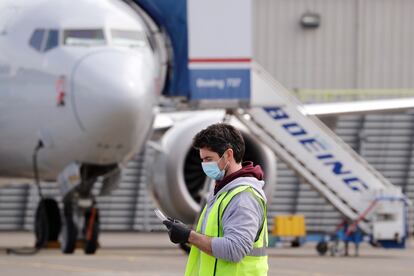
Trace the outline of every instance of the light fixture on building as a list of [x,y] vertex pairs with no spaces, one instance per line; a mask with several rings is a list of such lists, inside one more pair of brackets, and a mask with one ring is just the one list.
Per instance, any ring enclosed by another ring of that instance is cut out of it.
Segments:
[[318,28],[320,24],[321,19],[319,14],[318,13],[310,12],[305,12],[301,17],[300,22],[302,27],[305,28]]

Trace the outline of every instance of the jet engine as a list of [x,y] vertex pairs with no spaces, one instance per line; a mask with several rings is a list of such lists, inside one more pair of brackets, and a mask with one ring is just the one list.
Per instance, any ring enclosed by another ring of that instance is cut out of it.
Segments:
[[[201,206],[207,195],[213,186],[213,181],[206,177],[201,166],[201,162],[198,151],[192,148],[192,140],[196,133],[210,125],[224,120],[224,112],[216,111],[210,111],[208,112],[196,112],[186,118],[174,123],[172,127],[168,129],[160,139],[160,147],[156,147],[151,164],[150,172],[150,185],[152,193],[160,207],[167,215],[181,220],[186,223],[193,223],[201,210]],[[271,200],[271,195],[276,179],[276,159],[274,154],[268,147],[261,143],[235,118],[229,118],[229,123],[237,127],[242,133],[246,146],[245,155],[243,160],[252,161],[261,166],[265,173],[265,190],[268,200]]]

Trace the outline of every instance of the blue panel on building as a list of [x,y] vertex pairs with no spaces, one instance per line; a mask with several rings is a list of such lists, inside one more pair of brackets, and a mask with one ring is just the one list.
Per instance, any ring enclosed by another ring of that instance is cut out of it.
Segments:
[[176,0],[172,1],[160,0],[134,0],[140,7],[144,9],[159,26],[167,32],[172,43],[174,57],[173,58],[173,69],[167,79],[166,89],[162,92],[168,96],[189,96],[188,65],[188,42],[187,19],[187,0]]
[[227,99],[250,100],[250,69],[190,69],[190,78],[191,100],[214,99]]

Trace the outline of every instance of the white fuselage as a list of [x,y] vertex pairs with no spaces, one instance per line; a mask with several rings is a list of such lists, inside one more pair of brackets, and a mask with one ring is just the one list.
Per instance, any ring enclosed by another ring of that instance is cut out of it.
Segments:
[[88,164],[104,165],[124,162],[140,150],[151,129],[154,115],[153,108],[156,103],[155,79],[157,74],[157,66],[154,54],[147,42],[145,26],[136,13],[120,1],[110,0],[100,1],[40,0],[36,1],[11,1],[12,5],[0,4],[0,14],[7,14],[0,22],[0,177],[33,177],[32,155],[40,139],[45,146],[39,151],[38,158],[40,174],[43,179],[54,180],[64,167],[73,162]]

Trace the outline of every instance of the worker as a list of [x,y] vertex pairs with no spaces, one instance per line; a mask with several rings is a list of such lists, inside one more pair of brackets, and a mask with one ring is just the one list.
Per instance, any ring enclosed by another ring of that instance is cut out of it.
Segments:
[[164,222],[168,229],[170,240],[175,243],[191,243],[191,250],[187,263],[185,275],[191,276],[196,275],[267,275],[268,263],[266,249],[268,238],[266,208],[266,199],[263,189],[264,184],[263,177],[263,171],[259,165],[254,166],[252,162],[242,162],[245,150],[245,144],[241,133],[233,126],[223,123],[219,123],[210,126],[198,133],[193,139],[193,147],[199,151],[202,168],[205,174],[216,181],[214,191],[210,196],[201,214],[195,231],[177,220],[169,219]]

